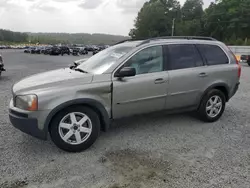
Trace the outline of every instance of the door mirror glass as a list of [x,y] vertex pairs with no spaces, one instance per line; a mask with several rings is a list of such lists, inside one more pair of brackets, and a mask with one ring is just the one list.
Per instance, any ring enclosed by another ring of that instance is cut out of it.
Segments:
[[120,69],[121,70],[115,73],[115,77],[120,77],[118,78],[127,77],[131,77],[136,75],[136,71],[135,68],[131,67],[122,67],[124,68]]

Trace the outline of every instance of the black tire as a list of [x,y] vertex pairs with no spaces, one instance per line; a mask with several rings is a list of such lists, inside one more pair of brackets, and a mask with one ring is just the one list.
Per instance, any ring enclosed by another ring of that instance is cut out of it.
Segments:
[[[222,115],[224,112],[226,103],[226,99],[225,94],[221,91],[216,89],[212,89],[204,95],[201,101],[200,105],[198,109],[198,115],[201,120],[207,122],[214,122],[218,120]],[[207,113],[206,108],[208,101],[214,96],[219,96],[221,100],[222,104],[222,106],[219,114],[214,117],[210,117]]]
[[250,66],[250,62],[248,62],[249,67]]
[[[55,144],[56,146],[65,151],[72,152],[79,152],[83,151],[87,149],[95,142],[99,135],[100,131],[100,121],[99,117],[96,112],[91,109],[91,108],[80,106],[73,106],[65,109],[59,112],[53,119],[50,125],[50,135],[52,140]],[[66,142],[62,139],[59,133],[59,124],[62,118],[72,112],[80,112],[85,114],[88,116],[92,123],[92,131],[90,135],[86,141],[78,145],[73,145]]]

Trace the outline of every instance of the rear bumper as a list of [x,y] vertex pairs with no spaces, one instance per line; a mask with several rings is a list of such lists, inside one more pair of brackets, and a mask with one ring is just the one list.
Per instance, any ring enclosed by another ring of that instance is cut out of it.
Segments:
[[234,96],[238,90],[240,85],[240,81],[239,83],[237,83],[233,90],[232,94],[231,94],[230,98]]
[[10,108],[9,110],[9,117],[10,121],[14,127],[20,130],[25,133],[37,138],[44,140],[46,140],[46,136],[47,136],[45,132],[38,128],[38,123],[37,119],[33,118],[28,118],[28,116],[29,115],[25,114],[11,110]]

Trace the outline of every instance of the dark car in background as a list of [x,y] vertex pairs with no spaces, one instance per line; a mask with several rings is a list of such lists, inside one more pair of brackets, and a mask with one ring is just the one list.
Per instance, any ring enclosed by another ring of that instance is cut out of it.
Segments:
[[50,55],[59,55],[61,52],[59,47],[55,46],[53,46],[50,51]]
[[241,59],[242,62],[244,62],[248,63],[249,67],[250,65],[250,55],[241,55],[240,59]]
[[3,70],[4,71],[5,71],[4,66],[3,59],[0,53],[0,77]]
[[99,46],[95,46],[93,53],[93,55],[94,55],[107,48],[105,47],[107,46],[101,45]]
[[61,46],[62,47],[59,47],[60,53],[63,57],[64,54],[70,55],[70,51],[69,47],[65,46]]
[[62,55],[62,57],[65,53],[66,54],[70,55],[70,51],[69,47],[65,46],[59,46],[61,47],[55,46],[53,46],[50,51],[50,55]]

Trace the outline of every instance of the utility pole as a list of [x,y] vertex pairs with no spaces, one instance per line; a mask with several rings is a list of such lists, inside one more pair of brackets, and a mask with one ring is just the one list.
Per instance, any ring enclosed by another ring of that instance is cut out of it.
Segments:
[[175,18],[173,18],[172,27],[172,36],[174,36],[175,23]]

